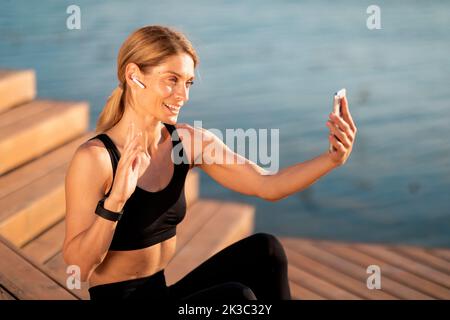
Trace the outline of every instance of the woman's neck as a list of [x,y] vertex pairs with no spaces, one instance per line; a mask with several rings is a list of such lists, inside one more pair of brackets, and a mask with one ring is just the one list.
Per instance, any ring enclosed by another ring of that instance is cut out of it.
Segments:
[[158,150],[159,145],[166,141],[167,136],[162,128],[165,127],[162,122],[154,117],[147,114],[145,115],[140,115],[130,108],[125,108],[125,111],[121,119],[114,127],[110,129],[111,133],[116,136],[120,143],[124,146],[126,141],[127,134],[131,123],[134,123],[134,136],[139,132],[142,132],[142,145],[144,145],[145,137],[145,133],[147,136],[147,149],[151,155]]

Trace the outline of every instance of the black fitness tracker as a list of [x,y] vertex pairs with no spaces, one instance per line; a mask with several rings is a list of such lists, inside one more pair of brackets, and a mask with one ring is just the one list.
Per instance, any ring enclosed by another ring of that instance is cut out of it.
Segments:
[[123,213],[123,209],[119,212],[110,211],[110,210],[104,208],[104,202],[106,198],[105,196],[104,198],[99,201],[96,208],[95,213],[100,216],[108,220],[113,221],[119,221]]

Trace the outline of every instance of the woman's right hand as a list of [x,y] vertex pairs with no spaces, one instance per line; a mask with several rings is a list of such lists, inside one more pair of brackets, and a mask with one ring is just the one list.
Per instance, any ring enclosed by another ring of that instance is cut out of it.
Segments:
[[[134,131],[135,131],[134,125],[132,122],[129,126],[123,153],[118,163],[115,177],[110,196],[117,202],[124,204],[135,190],[139,176],[143,173],[150,163],[151,156],[148,153],[147,148],[142,146],[142,131],[135,135]],[[145,138],[144,145],[146,146],[147,142]],[[142,165],[146,167],[142,169]]]

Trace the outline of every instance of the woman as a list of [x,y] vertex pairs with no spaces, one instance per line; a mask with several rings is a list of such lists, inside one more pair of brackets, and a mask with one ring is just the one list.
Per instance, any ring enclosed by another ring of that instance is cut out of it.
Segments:
[[[270,234],[258,233],[236,242],[210,258],[172,286],[166,286],[164,270],[174,255],[176,244],[176,227],[184,218],[186,207],[184,192],[185,176],[196,165],[224,186],[241,193],[260,197],[269,201],[276,201],[307,187],[320,177],[345,162],[351,151],[356,131],[345,99],[342,100],[344,116],[330,119],[330,142],[335,148],[333,152],[327,152],[312,160],[289,167],[276,174],[270,174],[246,158],[244,164],[220,163],[209,153],[201,152],[210,144],[222,153],[235,159],[241,158],[208,130],[177,123],[178,112],[189,99],[189,91],[199,59],[189,40],[181,32],[162,26],[147,26],[133,32],[121,46],[118,57],[118,73],[119,85],[111,95],[97,122],[98,135],[81,145],[74,154],[66,175],[66,233],[63,248],[65,263],[80,266],[81,281],[88,281],[91,300],[110,299],[129,299],[214,300],[291,299],[287,271],[287,257],[278,239]],[[172,161],[171,154],[177,147],[182,163]],[[194,148],[194,143],[200,143],[201,148]]]

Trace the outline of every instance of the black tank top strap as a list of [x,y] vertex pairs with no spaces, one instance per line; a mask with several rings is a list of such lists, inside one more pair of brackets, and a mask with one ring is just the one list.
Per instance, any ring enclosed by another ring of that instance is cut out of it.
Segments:
[[[175,126],[170,124],[164,123],[170,134],[172,142],[173,147],[177,146],[181,141]],[[187,159],[186,158],[184,151],[184,148],[181,148],[181,155],[182,159],[183,159],[181,164],[185,164],[186,165],[189,167],[189,163]]]
[[120,159],[120,153],[114,143],[107,134],[103,133],[102,133],[88,140],[91,140],[97,138],[102,141],[106,148],[110,156],[113,170],[113,178],[110,190],[108,192],[106,195],[107,196],[110,194],[114,180],[117,169],[118,163]]

